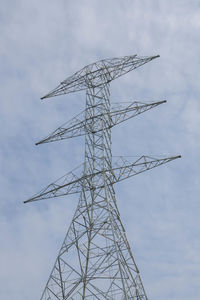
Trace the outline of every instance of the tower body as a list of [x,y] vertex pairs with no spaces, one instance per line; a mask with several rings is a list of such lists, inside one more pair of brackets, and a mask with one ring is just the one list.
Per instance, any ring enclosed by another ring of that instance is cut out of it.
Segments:
[[112,80],[136,68],[157,57],[138,58],[136,55],[117,59],[105,60],[89,65],[62,82],[58,87],[42,98],[47,98],[86,89],[86,105],[84,119],[79,121],[76,117],[67,129],[62,126],[51,135],[37,144],[44,143],[85,134],[85,155],[82,174],[79,178],[72,173],[68,176],[64,176],[61,181],[57,181],[26,201],[27,202],[66,195],[72,193],[79,193],[79,201],[69,228],[40,300],[104,300],[148,300],[132,253],[121,220],[114,190],[114,183],[153,168],[179,157],[157,159],[143,156],[130,164],[124,160],[121,166],[112,163],[112,151],[111,128],[115,125],[160,104],[166,101],[143,105],[136,102],[123,109],[111,110],[109,85]]
[[[84,189],[84,184],[80,195],[79,202],[72,221],[64,241],[52,272],[48,281],[41,300],[66,299],[82,300],[85,299],[107,299],[111,300],[140,299],[147,299],[130,247],[127,240],[124,228],[122,224],[116,202],[115,194],[112,182],[112,173],[105,170],[112,169],[111,129],[109,129],[111,120],[110,115],[110,102],[109,83],[98,88],[89,88],[86,92],[86,113],[85,118],[86,122],[85,149],[85,157],[83,175],[89,175],[100,172],[98,176],[93,177],[89,184],[91,187],[90,191]],[[95,120],[97,115],[102,116],[96,124]],[[98,184],[102,186],[100,189],[95,189]]]

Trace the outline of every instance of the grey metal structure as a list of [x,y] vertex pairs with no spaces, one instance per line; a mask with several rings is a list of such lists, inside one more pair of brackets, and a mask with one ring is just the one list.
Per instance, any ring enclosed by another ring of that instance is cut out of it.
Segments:
[[59,179],[29,199],[24,203],[76,193],[80,194],[78,205],[71,223],[41,298],[41,300],[62,300],[66,299],[77,300],[85,299],[90,300],[94,299],[121,300],[148,300],[123,226],[118,209],[113,185],[117,182],[176,159],[181,156],[158,158],[143,156],[130,163],[125,158],[121,157],[115,162],[112,161],[111,138],[111,128],[115,125],[157,106],[167,101],[154,102],[147,104],[138,102],[110,105],[110,98],[109,85],[112,80],[154,59],[159,56],[147,57],[139,57],[134,55],[100,61],[86,67],[64,81],[54,90],[42,98],[42,99],[83,90],[86,90],[86,110],[60,127],[47,137],[36,144],[41,144],[78,136],[85,135],[85,159],[83,165]]

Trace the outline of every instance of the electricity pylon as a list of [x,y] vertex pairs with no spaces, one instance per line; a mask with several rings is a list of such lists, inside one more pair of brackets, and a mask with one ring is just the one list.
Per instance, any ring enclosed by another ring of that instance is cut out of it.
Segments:
[[117,162],[112,162],[111,138],[111,128],[115,125],[157,106],[167,101],[152,102],[148,104],[137,102],[127,103],[111,106],[110,99],[109,85],[111,81],[154,59],[159,56],[145,57],[132,56],[102,60],[87,66],[64,81],[54,90],[42,98],[44,99],[86,89],[86,110],[60,127],[47,137],[36,144],[40,144],[85,135],[85,159],[83,165],[54,182],[24,203],[76,193],[80,194],[79,202],[70,226],[40,300],[63,300],[67,299],[76,300],[86,299],[129,300],[148,300],[141,280],[138,268],[136,264],[122,224],[117,204],[113,184],[120,181],[176,159],[181,156],[176,156],[156,159],[152,157],[142,156],[133,162],[128,162],[123,156]]

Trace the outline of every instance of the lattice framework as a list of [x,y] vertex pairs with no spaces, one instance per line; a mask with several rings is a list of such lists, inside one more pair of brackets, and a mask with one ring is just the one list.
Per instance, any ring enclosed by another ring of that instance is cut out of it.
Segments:
[[162,104],[167,101],[159,101],[146,104],[138,101],[126,103],[111,105],[109,87],[111,81],[154,59],[159,56],[145,57],[132,56],[103,60],[87,66],[64,81],[55,89],[42,98],[43,99],[78,91],[86,90],[86,108],[83,112],[57,129],[36,144],[41,144],[70,138],[85,135],[85,156],[84,163],[77,169],[65,175],[29,199],[24,203],[77,193],[80,194],[78,205],[70,226],[40,300],[89,299],[126,300],[131,299],[144,300],[148,299],[143,286],[138,269],[136,264],[122,224],[117,204],[113,184],[176,159],[180,156],[158,158],[143,156],[132,162],[121,156],[117,162],[112,162],[112,151],[111,128],[116,125]]

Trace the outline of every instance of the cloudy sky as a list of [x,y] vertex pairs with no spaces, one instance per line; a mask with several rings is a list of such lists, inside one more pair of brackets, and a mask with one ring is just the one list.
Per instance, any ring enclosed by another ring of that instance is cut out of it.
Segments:
[[160,300],[200,300],[200,283],[200,174],[199,168],[200,132],[200,90],[199,86],[200,48],[199,36],[200,28],[200,0],[194,0],[58,0],[28,0],[2,0],[0,10],[0,59],[1,65],[0,138],[0,185],[1,189],[0,208],[0,299],[31,300],[39,299],[71,220],[77,203],[78,195],[27,204],[22,202],[82,162],[84,153],[84,138],[78,138],[61,142],[35,146],[36,142],[66,121],[84,109],[85,97],[84,92],[50,99],[42,102],[39,98],[55,87],[58,83],[84,66],[100,59],[134,54],[143,55],[154,55],[161,54],[159,58],[113,82],[111,92],[112,102],[129,101],[154,101],[166,99],[167,103],[115,127],[113,131],[113,155],[135,156],[144,154],[163,155],[167,156],[181,154],[182,158],[118,184],[116,188],[117,198],[122,219],[149,299]]

